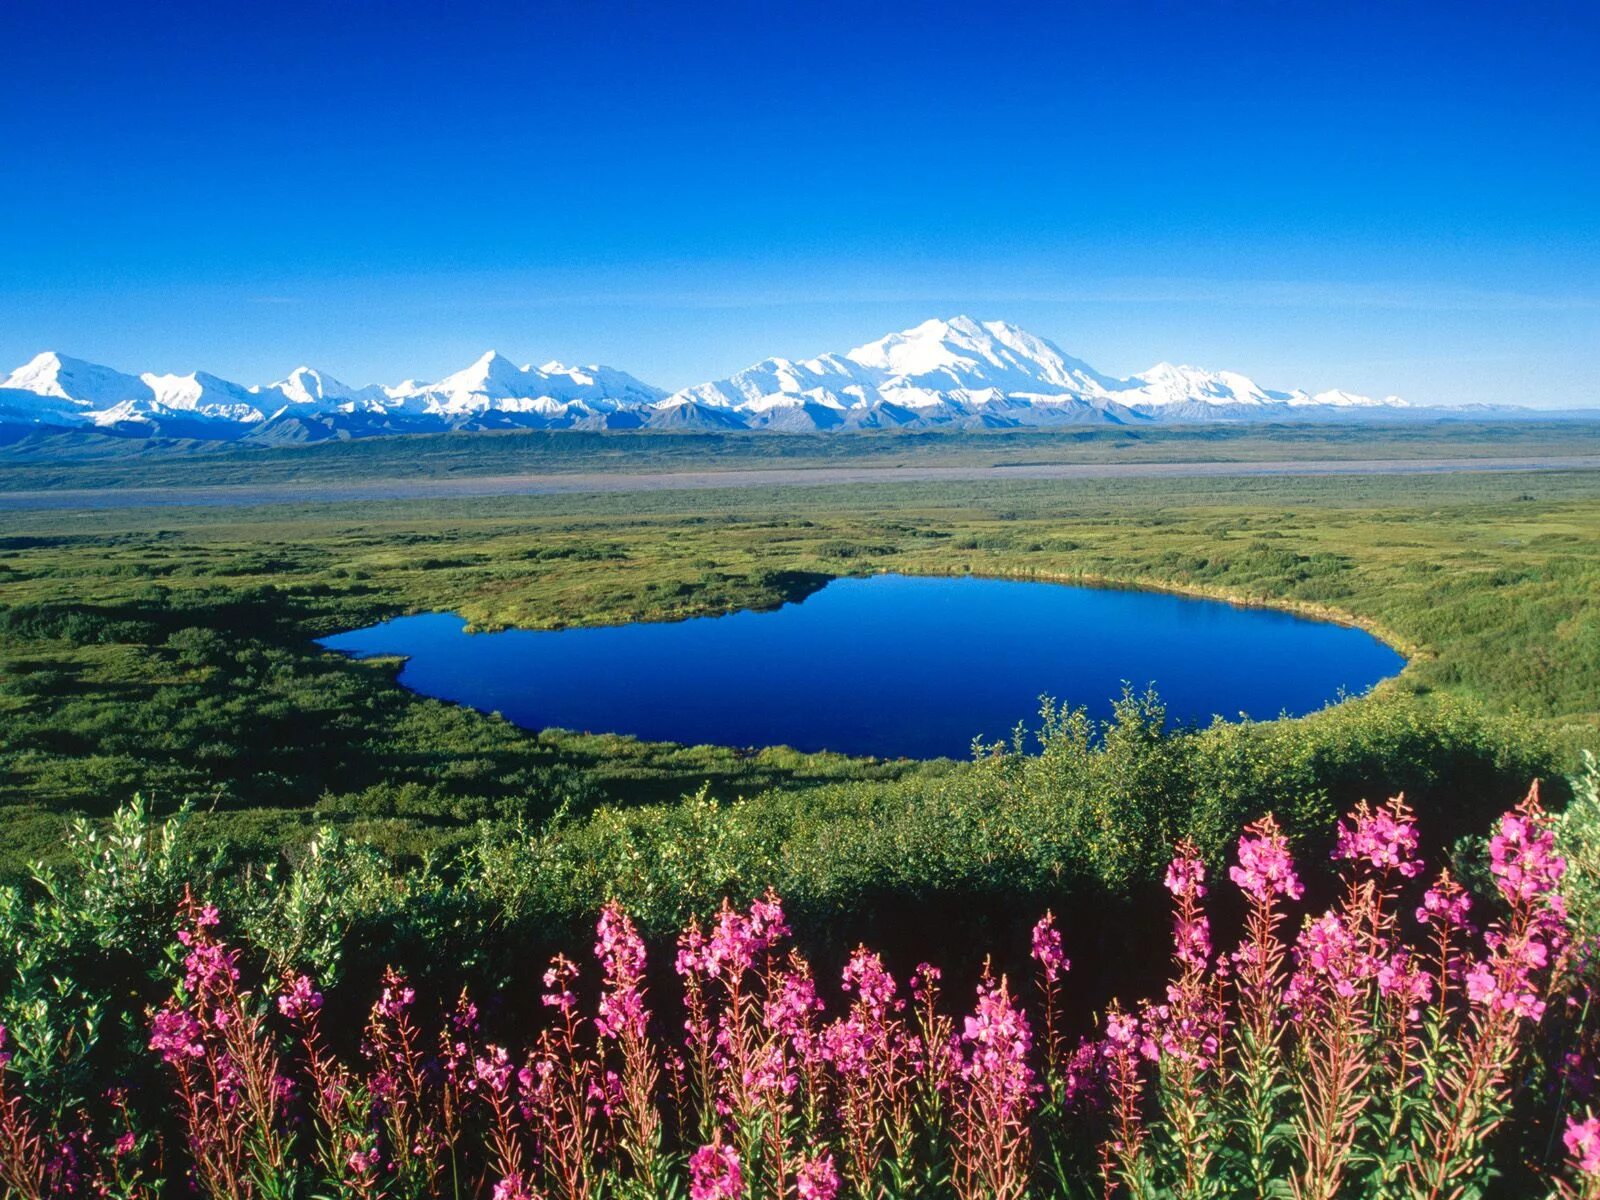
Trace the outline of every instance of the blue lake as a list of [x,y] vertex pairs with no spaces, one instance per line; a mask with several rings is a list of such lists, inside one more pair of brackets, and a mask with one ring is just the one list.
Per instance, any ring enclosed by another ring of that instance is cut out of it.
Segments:
[[974,737],[1005,738],[1019,721],[1034,723],[1041,694],[1105,717],[1126,680],[1139,690],[1155,685],[1175,722],[1301,715],[1388,678],[1404,668],[1403,656],[1364,631],[1272,611],[1152,592],[1096,589],[1037,582],[883,575],[835,580],[813,595],[774,611],[607,627],[467,634],[463,619],[447,612],[409,616],[321,640],[323,646],[355,655],[407,655],[399,681],[419,693],[502,714],[521,727],[621,733],[688,744],[771,745],[889,757],[966,757]]

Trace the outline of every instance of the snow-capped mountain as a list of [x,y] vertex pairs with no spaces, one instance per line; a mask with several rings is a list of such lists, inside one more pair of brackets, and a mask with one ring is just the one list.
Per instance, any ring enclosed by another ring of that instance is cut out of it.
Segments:
[[846,351],[800,360],[769,358],[733,375],[668,394],[619,369],[522,364],[493,351],[437,382],[353,387],[305,365],[275,383],[246,387],[204,372],[132,375],[55,353],[41,354],[0,381],[0,423],[96,427],[111,432],[279,443],[425,431],[522,428],[782,430],[894,428],[1001,428],[1069,424],[1422,416],[1439,410],[1412,409],[1397,397],[1373,398],[1341,390],[1273,390],[1237,373],[1161,363],[1130,378],[1109,377],[1042,338],[1003,321],[931,320]]
[[1211,372],[1189,366],[1163,362],[1117,385],[1118,389],[1130,404],[1159,408],[1196,403],[1223,405],[1248,405],[1255,406],[1292,403],[1306,393],[1272,392],[1262,388],[1246,376],[1231,372]]
[[46,351],[10,374],[0,385],[1,402],[8,411],[31,410],[39,422],[115,427],[127,423],[219,423],[211,437],[236,437],[239,429],[264,419],[248,389],[200,371],[185,376],[146,373],[137,377],[82,360]]
[[625,372],[604,366],[570,367],[557,362],[520,366],[492,350],[468,367],[434,383],[408,381],[391,388],[374,385],[354,388],[313,367],[301,366],[276,383],[246,387],[207,373],[133,375],[54,353],[41,354],[0,381],[0,422],[63,426],[93,426],[113,432],[275,442],[452,429],[536,427],[637,427],[645,422],[640,415],[667,394]]
[[150,407],[139,406],[130,401],[129,415],[134,419],[142,412],[186,413],[202,418],[250,424],[262,420],[265,416],[250,389],[198,370],[186,375],[145,373],[139,378],[155,395]]
[[928,416],[947,409],[976,410],[1011,396],[1093,397],[1108,400],[1116,383],[1042,339],[1000,322],[980,324],[965,316],[946,321],[933,320],[848,351],[807,360],[768,359],[725,379],[674,392],[665,405],[696,404],[766,415],[777,409],[827,408],[842,414],[887,405]]
[[953,391],[970,393],[1103,395],[1116,384],[1082,361],[1068,356],[1050,342],[1003,322],[979,323],[964,315],[947,321],[933,320],[849,351],[845,357],[860,369],[885,376],[882,388],[892,392],[918,392],[940,395]]
[[265,404],[274,403],[274,393],[281,397],[281,405],[319,410],[368,404],[381,404],[387,397],[384,389],[375,385],[359,388],[352,388],[332,377],[311,367],[301,366],[277,383],[253,387],[248,390]]
[[130,400],[154,401],[154,392],[142,379],[119,372],[111,368],[46,351],[15,370],[0,384],[2,388],[32,393],[38,396],[63,400],[76,407],[88,410],[109,408]]
[[612,411],[622,408],[650,406],[666,394],[620,370],[601,366],[569,367],[557,362],[518,366],[499,352],[489,351],[469,367],[432,384],[407,383],[386,391],[389,398],[421,411],[455,415],[495,411],[556,413],[576,404],[591,412]]
[[1380,401],[1346,392],[1271,391],[1240,374],[1163,363],[1125,380],[1107,376],[1048,341],[1004,322],[957,318],[930,321],[845,352],[802,361],[771,358],[727,378],[674,392],[662,405],[735,410],[756,426],[923,424],[1006,426],[1091,421],[1215,420],[1288,415],[1289,411],[1405,408],[1397,396]]

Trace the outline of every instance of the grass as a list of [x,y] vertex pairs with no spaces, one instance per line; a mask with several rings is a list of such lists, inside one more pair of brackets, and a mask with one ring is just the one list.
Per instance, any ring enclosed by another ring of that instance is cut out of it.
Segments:
[[198,509],[7,513],[0,528],[0,815],[5,833],[0,870],[11,873],[58,845],[65,813],[101,813],[140,790],[164,808],[187,798],[205,808],[204,827],[244,855],[270,855],[327,822],[406,858],[468,845],[479,821],[543,824],[554,814],[673,801],[708,784],[712,797],[789,797],[845,785],[881,795],[967,778],[971,764],[868,761],[788,751],[666,746],[620,737],[519,731],[501,720],[410,695],[392,682],[393,663],[355,663],[316,650],[312,637],[409,611],[456,609],[480,627],[667,619],[782,603],[838,575],[883,571],[978,574],[1157,586],[1334,616],[1372,628],[1413,657],[1392,694],[1465,698],[1492,714],[1523,714],[1562,756],[1594,741],[1600,714],[1600,476],[1579,471],[1535,474],[872,484],[857,486]]

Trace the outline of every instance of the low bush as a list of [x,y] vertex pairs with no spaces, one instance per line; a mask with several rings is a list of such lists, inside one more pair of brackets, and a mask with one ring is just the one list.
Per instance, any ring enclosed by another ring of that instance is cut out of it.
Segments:
[[[1596,1073],[1584,1019],[1591,994],[1596,848],[1590,779],[1569,816],[1552,821],[1533,792],[1496,822],[1485,847],[1486,892],[1473,896],[1446,867],[1425,880],[1416,821],[1403,801],[1357,808],[1334,829],[1331,872],[1305,872],[1273,816],[1253,821],[1228,854],[1229,892],[1208,912],[1209,869],[1195,843],[1182,841],[1163,872],[1171,907],[1168,981],[1152,1000],[1112,1001],[1073,1036],[1070,943],[1048,911],[1031,929],[1032,984],[990,962],[954,1007],[939,969],[924,962],[903,977],[865,946],[847,955],[835,998],[791,942],[788,915],[773,892],[686,923],[665,971],[620,903],[601,907],[591,969],[559,953],[544,971],[537,998],[424,989],[396,966],[364,979],[341,978],[339,944],[355,936],[351,913],[395,904],[399,887],[368,854],[320,850],[289,879],[255,878],[231,894],[227,916],[179,882],[194,870],[171,827],[147,841],[137,812],[124,813],[106,841],[83,829],[73,894],[56,877],[28,912],[14,894],[5,913],[41,995],[7,994],[0,1070],[0,1182],[22,1200],[97,1195],[146,1198],[186,1189],[211,1197],[433,1196],[746,1198],[1174,1196],[1600,1196],[1600,1122],[1582,1091]],[[159,989],[143,1012],[125,1011],[122,1056],[97,1057],[107,1017],[67,975],[47,985],[35,968],[49,957],[110,960]],[[50,1033],[52,1006],[76,1004],[65,1043]],[[1214,949],[1212,916],[1238,931],[1231,952]]]

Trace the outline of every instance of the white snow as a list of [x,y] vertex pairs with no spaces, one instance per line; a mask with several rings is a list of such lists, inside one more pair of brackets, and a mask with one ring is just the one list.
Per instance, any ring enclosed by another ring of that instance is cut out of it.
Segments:
[[784,421],[804,420],[803,409],[867,414],[884,404],[920,414],[920,420],[1039,424],[1068,419],[1187,420],[1321,410],[1407,409],[1395,395],[1378,399],[1335,388],[1316,392],[1266,389],[1245,375],[1164,362],[1124,380],[1104,375],[1045,340],[1006,322],[957,317],[930,320],[847,351],[800,360],[768,358],[728,377],[665,393],[618,369],[595,365],[569,366],[558,361],[521,365],[492,349],[463,369],[430,384],[409,379],[392,387],[352,387],[310,366],[300,366],[279,382],[245,387],[206,373],[133,375],[47,351],[0,380],[0,419],[107,425],[140,420],[155,426],[176,419],[243,431],[279,416],[384,417],[388,428],[474,426],[496,413],[568,423],[629,412],[643,419],[691,405],[760,426],[782,411],[797,410]]
[[1281,411],[1284,407],[1401,405],[1395,397],[1380,402],[1346,392],[1307,393],[1267,390],[1243,374],[1163,363],[1127,379],[1110,378],[1043,339],[1008,323],[960,317],[929,321],[844,352],[805,360],[769,359],[727,378],[680,390],[669,398],[758,414],[807,399],[841,409],[865,409],[885,403],[913,410],[953,409],[971,416],[1002,407],[1011,410],[1089,407],[1109,414],[1157,417],[1182,410],[1183,416],[1203,415],[1208,409]]
[[596,410],[621,406],[647,406],[660,400],[664,393],[621,371],[601,366],[569,367],[553,360],[540,367],[518,365],[492,349],[467,368],[431,384],[408,383],[388,392],[389,396],[423,412],[450,414],[480,413],[490,411],[528,411],[533,402],[540,402],[546,412],[551,405],[563,405],[580,401]]
[[138,377],[124,374],[111,368],[46,351],[14,371],[0,385],[2,387],[69,401],[86,409],[106,408],[127,401],[150,400],[154,398],[148,386]]

